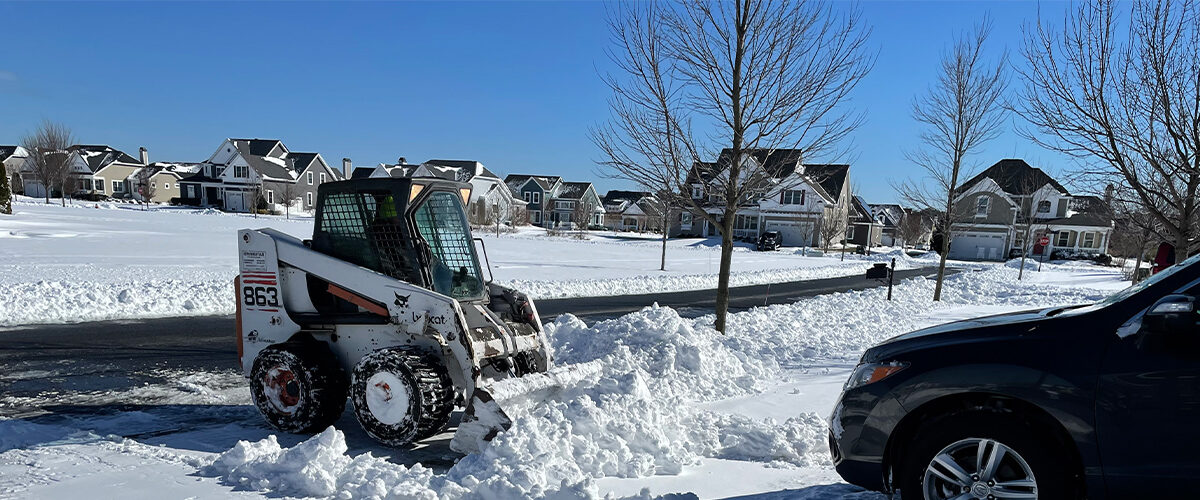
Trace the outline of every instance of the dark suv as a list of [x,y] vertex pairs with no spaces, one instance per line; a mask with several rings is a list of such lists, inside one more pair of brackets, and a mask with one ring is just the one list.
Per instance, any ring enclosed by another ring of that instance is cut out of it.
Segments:
[[1200,466],[1200,328],[1196,297],[1200,294],[1200,264],[1198,255],[1093,305],[1053,308],[960,321],[903,334],[867,350],[849,379],[831,417],[830,448],[838,472],[845,480],[869,489],[900,492],[902,499],[1099,498],[1196,498]]
[[759,236],[756,247],[758,251],[773,251],[778,249],[781,245],[782,236],[778,231],[766,231]]

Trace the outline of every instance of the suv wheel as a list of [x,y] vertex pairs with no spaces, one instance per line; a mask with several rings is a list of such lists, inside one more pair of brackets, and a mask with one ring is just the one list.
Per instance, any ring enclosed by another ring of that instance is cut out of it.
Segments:
[[934,420],[922,427],[915,435],[906,457],[901,459],[896,484],[904,500],[987,499],[1046,499],[1071,498],[1071,474],[1066,467],[1067,460],[1055,444],[1036,429],[1007,413],[966,413]]

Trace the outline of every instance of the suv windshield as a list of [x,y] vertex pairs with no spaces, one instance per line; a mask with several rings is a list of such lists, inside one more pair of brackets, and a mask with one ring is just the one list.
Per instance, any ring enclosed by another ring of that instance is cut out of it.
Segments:
[[484,288],[473,243],[459,197],[451,192],[433,192],[414,213],[414,220],[418,232],[428,244],[432,253],[431,272],[434,291],[458,299],[480,298]]

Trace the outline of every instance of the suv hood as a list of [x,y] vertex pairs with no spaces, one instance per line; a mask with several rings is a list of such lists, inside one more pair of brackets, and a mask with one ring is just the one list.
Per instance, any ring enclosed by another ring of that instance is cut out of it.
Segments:
[[951,322],[917,330],[894,337],[877,345],[864,354],[863,361],[872,361],[877,357],[887,357],[903,351],[945,343],[958,342],[977,339],[981,337],[994,338],[1007,338],[1027,333],[1035,325],[1017,326],[1027,323],[1033,323],[1053,316],[1069,308],[1059,307],[1048,308],[1001,314]]

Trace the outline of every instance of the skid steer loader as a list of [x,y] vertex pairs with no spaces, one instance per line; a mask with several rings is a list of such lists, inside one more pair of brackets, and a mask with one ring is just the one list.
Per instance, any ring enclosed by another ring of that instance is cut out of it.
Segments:
[[358,421],[371,438],[397,447],[441,433],[455,408],[465,405],[464,415],[451,445],[456,451],[471,452],[512,423],[487,390],[495,381],[549,370],[550,352],[534,303],[521,293],[485,280],[464,209],[472,186],[438,179],[368,178],[320,184],[312,239],[304,241],[272,229],[239,230],[240,275],[237,279],[237,346],[242,368],[249,381],[254,403],[270,425],[282,431],[302,433],[321,431],[340,417],[349,398]]

